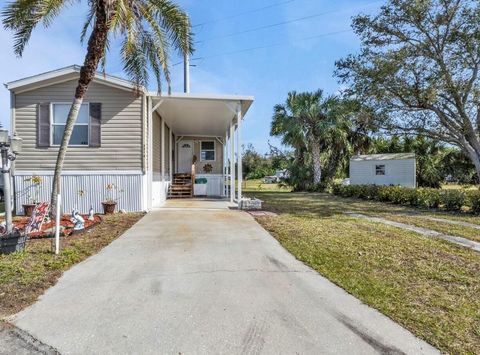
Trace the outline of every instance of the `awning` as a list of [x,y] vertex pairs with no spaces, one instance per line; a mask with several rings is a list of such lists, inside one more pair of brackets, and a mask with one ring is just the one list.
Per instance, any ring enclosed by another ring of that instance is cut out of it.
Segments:
[[229,128],[232,121],[236,120],[236,111],[239,104],[243,118],[253,102],[254,98],[250,96],[226,95],[173,94],[171,95],[158,95],[150,93],[149,95],[152,100],[152,107],[159,106],[155,109],[159,115],[164,118],[166,123],[173,131],[176,136],[214,136],[223,137]]

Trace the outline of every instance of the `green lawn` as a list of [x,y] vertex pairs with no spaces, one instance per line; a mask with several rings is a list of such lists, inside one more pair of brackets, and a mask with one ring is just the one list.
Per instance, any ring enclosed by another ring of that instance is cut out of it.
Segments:
[[[257,217],[258,221],[288,250],[299,259],[364,302],[376,308],[431,344],[448,353],[478,353],[480,346],[480,254],[438,239],[424,237],[404,230],[347,216],[344,212],[353,211],[370,215],[412,213],[411,208],[351,199],[345,199],[327,194],[311,193],[284,193],[255,191],[254,195],[264,201],[265,209],[277,212],[279,217]],[[471,221],[479,221],[477,217],[467,217]],[[437,214],[445,218],[446,214]]]
[[290,192],[291,188],[284,185],[275,183],[273,184],[268,184],[263,182],[262,179],[256,179],[252,180],[243,180],[242,189],[243,187],[244,192],[251,192],[249,193],[260,192],[270,191],[281,192]]

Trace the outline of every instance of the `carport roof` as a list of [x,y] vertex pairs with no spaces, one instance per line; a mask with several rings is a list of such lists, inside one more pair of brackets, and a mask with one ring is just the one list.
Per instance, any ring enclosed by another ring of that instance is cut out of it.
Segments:
[[153,101],[153,107],[159,104],[156,110],[177,136],[212,136],[223,137],[229,128],[232,121],[236,122],[236,112],[239,104],[241,109],[242,119],[255,99],[251,96],[211,94],[185,94],[179,93],[167,95],[161,95],[149,93]]

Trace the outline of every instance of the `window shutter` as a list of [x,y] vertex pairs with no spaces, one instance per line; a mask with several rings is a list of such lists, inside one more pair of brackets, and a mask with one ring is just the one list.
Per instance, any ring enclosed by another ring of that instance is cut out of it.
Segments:
[[37,109],[37,147],[50,147],[50,103],[39,103]]
[[102,103],[90,103],[89,108],[90,106],[90,138],[89,147],[101,147],[101,109]]

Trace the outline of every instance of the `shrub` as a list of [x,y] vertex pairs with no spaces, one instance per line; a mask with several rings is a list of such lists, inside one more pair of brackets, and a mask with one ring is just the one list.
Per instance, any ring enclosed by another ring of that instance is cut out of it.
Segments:
[[465,205],[466,200],[466,196],[464,192],[459,190],[451,189],[453,190],[446,190],[442,192],[441,197],[442,202],[446,210],[451,211],[457,211],[461,210],[462,206]]
[[420,188],[422,189],[417,189],[417,191],[418,205],[423,207],[430,208],[435,208],[435,209],[439,207],[441,203],[441,195],[440,190],[432,188]]
[[477,214],[480,213],[480,191],[478,190],[474,191],[470,191],[468,194],[468,201],[472,212]]

